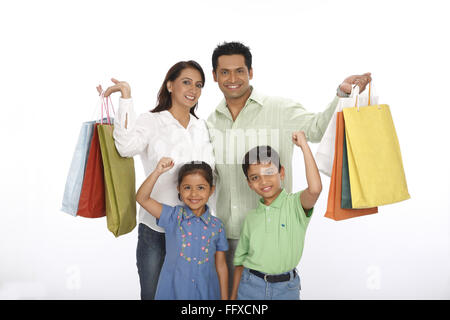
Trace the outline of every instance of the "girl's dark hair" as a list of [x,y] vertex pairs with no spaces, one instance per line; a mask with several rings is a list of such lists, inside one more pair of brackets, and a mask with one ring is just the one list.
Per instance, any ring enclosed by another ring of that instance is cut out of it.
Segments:
[[280,157],[276,150],[271,147],[266,145],[267,146],[258,146],[253,148],[246,153],[243,160],[242,164],[242,168],[245,175],[248,180],[248,171],[250,164],[273,163],[278,169],[280,172],[281,168]]
[[250,48],[246,46],[240,42],[224,42],[216,47],[213,53],[212,58],[212,62],[213,70],[215,73],[218,65],[218,58],[223,55],[241,55],[245,58],[245,63],[249,71],[252,67],[252,55],[250,51]]
[[201,174],[212,188],[213,184],[213,174],[211,166],[207,163],[202,161],[192,161],[185,164],[179,169],[178,176],[178,186],[180,186],[182,181],[185,176],[190,174],[197,173]]
[[[202,79],[202,87],[205,83],[205,76],[202,68],[196,61],[190,60],[188,61],[181,61],[172,66],[167,73],[164,80],[162,85],[158,93],[157,100],[157,104],[155,108],[150,111],[154,113],[164,111],[170,109],[172,105],[171,96],[167,88],[167,82],[171,81],[175,81],[179,76],[182,70],[187,68],[191,68],[195,69],[199,71]],[[191,114],[198,119],[195,113],[195,109],[196,109],[198,105],[198,101],[190,110]]]

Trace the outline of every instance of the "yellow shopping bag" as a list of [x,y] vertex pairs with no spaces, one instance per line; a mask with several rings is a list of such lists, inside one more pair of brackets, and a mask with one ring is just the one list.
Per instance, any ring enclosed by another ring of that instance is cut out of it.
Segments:
[[362,107],[344,108],[343,112],[345,123],[345,127],[349,172],[351,195],[353,208],[369,208],[399,202],[410,198],[407,186],[399,144],[390,110],[387,104]]

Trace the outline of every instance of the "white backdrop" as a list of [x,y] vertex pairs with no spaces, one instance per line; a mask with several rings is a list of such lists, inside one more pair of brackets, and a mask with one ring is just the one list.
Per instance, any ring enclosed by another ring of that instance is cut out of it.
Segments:
[[[139,299],[139,287],[135,255],[138,229],[117,239],[107,230],[105,218],[94,220],[73,217],[60,211],[65,181],[81,123],[92,119],[97,100],[96,85],[109,86],[111,76],[131,83],[136,111],[141,113],[153,108],[158,90],[169,67],[179,60],[194,59],[202,65],[207,75],[206,85],[200,100],[198,114],[205,119],[223,97],[211,75],[211,53],[218,43],[235,40],[242,41],[251,47],[254,58],[254,79],[251,83],[261,92],[293,98],[312,111],[321,112],[333,97],[337,86],[346,76],[371,71],[382,103],[390,105],[400,142],[411,199],[379,208],[379,214],[338,222],[324,218],[330,178],[322,176],[324,188],[308,230],[303,256],[299,266],[302,284],[302,299],[450,299],[450,252],[448,120],[449,112],[449,4],[445,1],[266,1],[260,0],[234,1],[55,1],[2,1],[0,12],[1,173],[0,186],[0,299]],[[296,149],[294,191],[305,187],[303,159]],[[136,157],[137,183],[141,183],[144,178],[140,159]],[[118,94],[112,97],[117,106]],[[310,144],[314,152],[318,145]]]

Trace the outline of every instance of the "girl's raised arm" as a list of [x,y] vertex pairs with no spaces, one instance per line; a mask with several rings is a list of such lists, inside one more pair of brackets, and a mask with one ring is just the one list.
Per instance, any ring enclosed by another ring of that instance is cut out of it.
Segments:
[[160,159],[155,169],[146,179],[138,190],[136,196],[136,200],[144,209],[150,213],[159,220],[162,210],[162,204],[155,200],[151,198],[151,193],[156,182],[160,175],[169,170],[175,165],[172,159],[164,157]]

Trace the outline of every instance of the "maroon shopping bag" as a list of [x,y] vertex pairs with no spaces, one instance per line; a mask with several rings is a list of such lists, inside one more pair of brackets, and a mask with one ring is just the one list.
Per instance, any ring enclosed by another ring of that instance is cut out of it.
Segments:
[[78,208],[77,215],[88,218],[96,218],[106,216],[105,203],[105,189],[103,165],[98,134],[98,123],[95,123],[94,130],[87,162],[84,177]]

